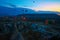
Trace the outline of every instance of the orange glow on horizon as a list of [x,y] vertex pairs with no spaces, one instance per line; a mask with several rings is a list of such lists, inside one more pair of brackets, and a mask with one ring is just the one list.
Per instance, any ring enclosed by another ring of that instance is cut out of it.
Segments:
[[60,5],[58,4],[46,4],[40,7],[32,8],[36,11],[40,11],[38,10],[47,11],[55,11],[60,12]]

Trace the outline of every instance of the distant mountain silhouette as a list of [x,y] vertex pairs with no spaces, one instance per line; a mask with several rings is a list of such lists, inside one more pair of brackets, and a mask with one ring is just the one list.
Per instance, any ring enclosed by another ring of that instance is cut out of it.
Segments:
[[8,7],[0,6],[0,16],[13,16],[23,14],[59,14],[59,12],[46,11],[37,11],[37,12],[31,9],[25,8],[19,8],[15,7],[17,8],[12,8]]
[[59,14],[59,12],[49,11],[37,11],[38,13],[43,14]]
[[20,14],[30,14],[28,13],[32,14],[30,13],[35,13],[35,11],[30,9],[24,8],[12,8],[0,6],[0,16],[12,16]]

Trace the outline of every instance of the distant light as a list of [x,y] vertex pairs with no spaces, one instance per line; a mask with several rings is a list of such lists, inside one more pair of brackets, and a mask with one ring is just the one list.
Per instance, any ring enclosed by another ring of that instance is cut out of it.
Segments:
[[22,20],[26,20],[26,17],[22,16],[22,18],[21,16]]
[[24,17],[23,19],[25,20],[27,18]]
[[47,25],[48,24],[48,20],[45,20],[45,24]]

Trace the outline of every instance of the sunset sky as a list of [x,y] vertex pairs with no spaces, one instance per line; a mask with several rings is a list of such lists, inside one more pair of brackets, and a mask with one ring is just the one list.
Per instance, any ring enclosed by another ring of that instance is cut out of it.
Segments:
[[9,6],[8,2],[9,3],[16,5],[16,7],[23,7],[32,9],[36,11],[40,10],[45,11],[56,11],[60,12],[60,0],[0,0],[0,5]]

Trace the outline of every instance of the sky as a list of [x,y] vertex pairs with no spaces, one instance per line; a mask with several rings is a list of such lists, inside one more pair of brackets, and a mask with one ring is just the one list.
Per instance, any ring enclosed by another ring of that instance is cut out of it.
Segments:
[[10,6],[10,4],[16,5],[16,7],[21,7],[28,8],[32,9],[36,11],[42,10],[43,11],[56,11],[60,12],[60,0],[0,0],[0,7],[2,5],[6,6]]

